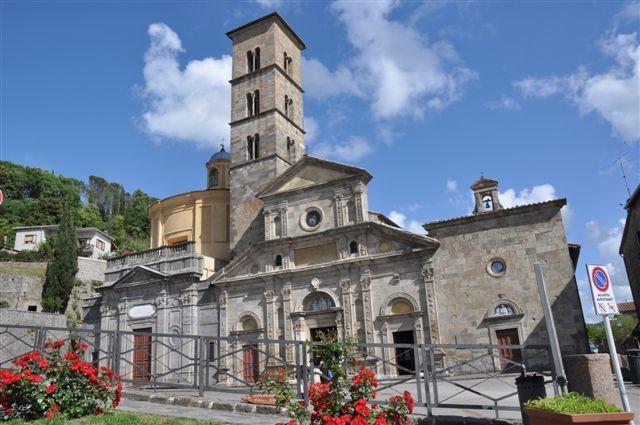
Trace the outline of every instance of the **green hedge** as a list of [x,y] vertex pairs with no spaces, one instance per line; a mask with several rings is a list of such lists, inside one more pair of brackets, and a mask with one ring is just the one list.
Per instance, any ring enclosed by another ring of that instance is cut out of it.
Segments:
[[612,413],[621,411],[618,407],[603,400],[584,396],[578,393],[573,392],[565,395],[552,398],[547,398],[531,400],[526,403],[524,407],[564,414],[579,414],[602,413]]

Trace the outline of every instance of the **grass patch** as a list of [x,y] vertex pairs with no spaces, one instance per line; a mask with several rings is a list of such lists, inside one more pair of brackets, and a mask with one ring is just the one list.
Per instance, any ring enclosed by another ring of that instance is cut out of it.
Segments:
[[618,407],[603,400],[595,398],[590,398],[574,392],[568,394],[552,398],[547,398],[531,400],[526,403],[524,407],[564,414],[580,414],[605,413],[622,412]]
[[27,275],[32,276],[45,277],[46,267],[25,267],[17,265],[2,265],[0,268],[0,273],[5,273]]
[[207,421],[202,421],[185,418],[177,418],[135,413],[127,412],[112,412],[99,416],[91,416],[73,420],[69,420],[62,418],[58,418],[51,420],[39,420],[28,422],[17,420],[8,421],[2,423],[8,425],[61,425],[65,424],[80,425],[221,425],[221,422]]

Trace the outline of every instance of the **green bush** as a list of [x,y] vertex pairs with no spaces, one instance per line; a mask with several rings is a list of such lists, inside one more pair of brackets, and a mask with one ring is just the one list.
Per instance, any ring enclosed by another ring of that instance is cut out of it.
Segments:
[[621,412],[621,410],[616,406],[600,399],[587,397],[578,393],[572,392],[571,393],[553,398],[536,399],[528,401],[524,406],[528,408],[541,410],[564,414],[584,414]]
[[3,299],[0,299],[0,308],[3,308],[9,306],[9,302]]

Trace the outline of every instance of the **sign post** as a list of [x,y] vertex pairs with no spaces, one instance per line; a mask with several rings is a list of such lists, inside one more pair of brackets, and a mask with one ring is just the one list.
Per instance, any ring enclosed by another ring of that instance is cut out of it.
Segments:
[[[603,316],[606,335],[610,353],[611,361],[616,378],[624,410],[631,412],[630,406],[620,367],[616,348],[610,324],[610,316],[618,314],[618,309],[613,292],[613,286],[606,266],[602,265],[593,265],[587,264],[587,273],[593,298],[596,314]],[[633,425],[633,420],[629,423]]]

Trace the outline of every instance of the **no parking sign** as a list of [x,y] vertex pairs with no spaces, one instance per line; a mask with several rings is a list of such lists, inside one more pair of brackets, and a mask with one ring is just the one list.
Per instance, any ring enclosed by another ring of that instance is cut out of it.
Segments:
[[614,297],[611,279],[606,266],[602,265],[591,265],[587,264],[587,272],[589,279],[591,291],[593,297],[596,314],[601,315],[607,315],[618,314],[618,307]]

